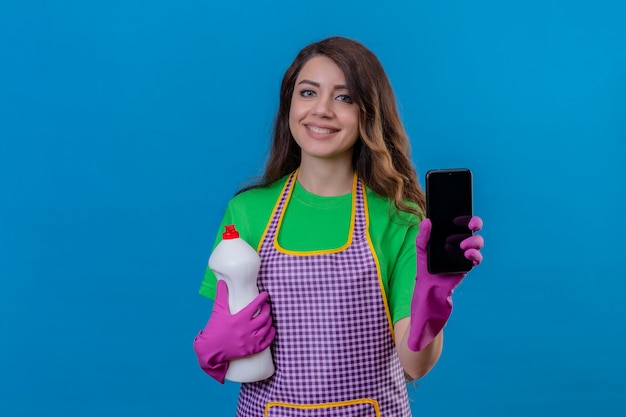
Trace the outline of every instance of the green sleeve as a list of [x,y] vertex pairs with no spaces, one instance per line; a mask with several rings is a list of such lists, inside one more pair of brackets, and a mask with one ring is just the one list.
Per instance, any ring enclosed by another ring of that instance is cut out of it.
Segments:
[[[213,250],[222,239],[222,234],[225,229],[224,226],[234,224],[240,235],[240,237],[256,250],[265,226],[269,220],[263,217],[258,215],[262,213],[246,210],[244,212],[236,199],[229,203],[221,222],[220,227],[213,245]],[[214,272],[207,266],[200,288],[199,293],[207,298],[214,299],[215,297],[217,279]]]
[[392,319],[394,324],[401,319],[410,316],[410,310],[412,297],[415,284],[416,270],[416,253],[415,240],[419,227],[413,226],[406,230],[406,234],[402,242],[395,265],[391,266],[392,270],[389,282],[389,302]]
[[[225,225],[234,224],[239,233],[241,238],[249,244],[256,250],[268,222],[284,181],[280,181],[268,187],[250,190],[236,196],[230,200],[224,214],[212,248],[213,250],[222,239],[222,234]],[[207,265],[204,276],[199,291],[200,294],[211,299],[215,299],[216,284],[217,280],[214,273]]]
[[414,287],[416,272],[416,256],[415,239],[418,233],[420,220],[417,216],[403,212],[399,215],[395,209],[390,207],[390,200],[377,194],[368,189],[368,200],[370,219],[370,236],[377,255],[390,312],[394,325],[398,320],[410,316],[410,306]]

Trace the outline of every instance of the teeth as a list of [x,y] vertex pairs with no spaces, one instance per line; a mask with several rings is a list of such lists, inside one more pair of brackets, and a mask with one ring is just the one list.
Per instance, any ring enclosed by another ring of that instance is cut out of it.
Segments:
[[334,130],[326,128],[322,128],[314,126],[307,125],[307,128],[311,131],[315,133],[322,134],[330,134],[330,133],[334,132]]

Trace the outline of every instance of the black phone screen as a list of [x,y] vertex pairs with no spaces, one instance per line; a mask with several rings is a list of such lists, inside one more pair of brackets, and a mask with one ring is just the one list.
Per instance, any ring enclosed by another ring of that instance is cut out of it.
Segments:
[[473,234],[468,226],[472,213],[472,179],[471,170],[464,169],[455,169],[433,170],[426,172],[426,195],[427,217],[432,221],[432,229],[427,249],[428,265],[429,272],[433,274],[463,272],[469,271],[473,266],[472,261],[465,258],[464,252],[460,247],[460,242]]

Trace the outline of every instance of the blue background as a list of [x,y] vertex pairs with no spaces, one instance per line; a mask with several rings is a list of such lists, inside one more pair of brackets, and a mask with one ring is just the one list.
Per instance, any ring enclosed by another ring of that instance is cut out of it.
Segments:
[[0,2],[0,416],[134,416],[233,415],[238,385],[219,385],[198,369],[191,341],[209,315],[212,303],[196,294],[226,201],[241,184],[262,169],[282,74],[300,47],[335,33],[361,40],[379,56],[389,75],[414,148],[413,154],[421,179],[428,169],[465,166],[474,171],[475,211],[485,219],[485,260],[455,292],[455,312],[447,327],[444,355],[431,373],[409,389],[415,415],[512,416],[626,416],[626,322],[624,263],[626,152],[626,1],[392,1],[244,2],[115,0],[44,2]]

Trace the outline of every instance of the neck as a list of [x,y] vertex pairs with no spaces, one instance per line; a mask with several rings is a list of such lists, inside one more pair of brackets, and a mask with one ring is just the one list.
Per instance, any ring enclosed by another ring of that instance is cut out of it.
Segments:
[[312,193],[321,196],[337,196],[347,194],[352,192],[353,181],[354,177],[354,171],[351,164],[339,164],[321,160],[315,161],[311,161],[303,159],[298,172],[298,181],[303,188]]

